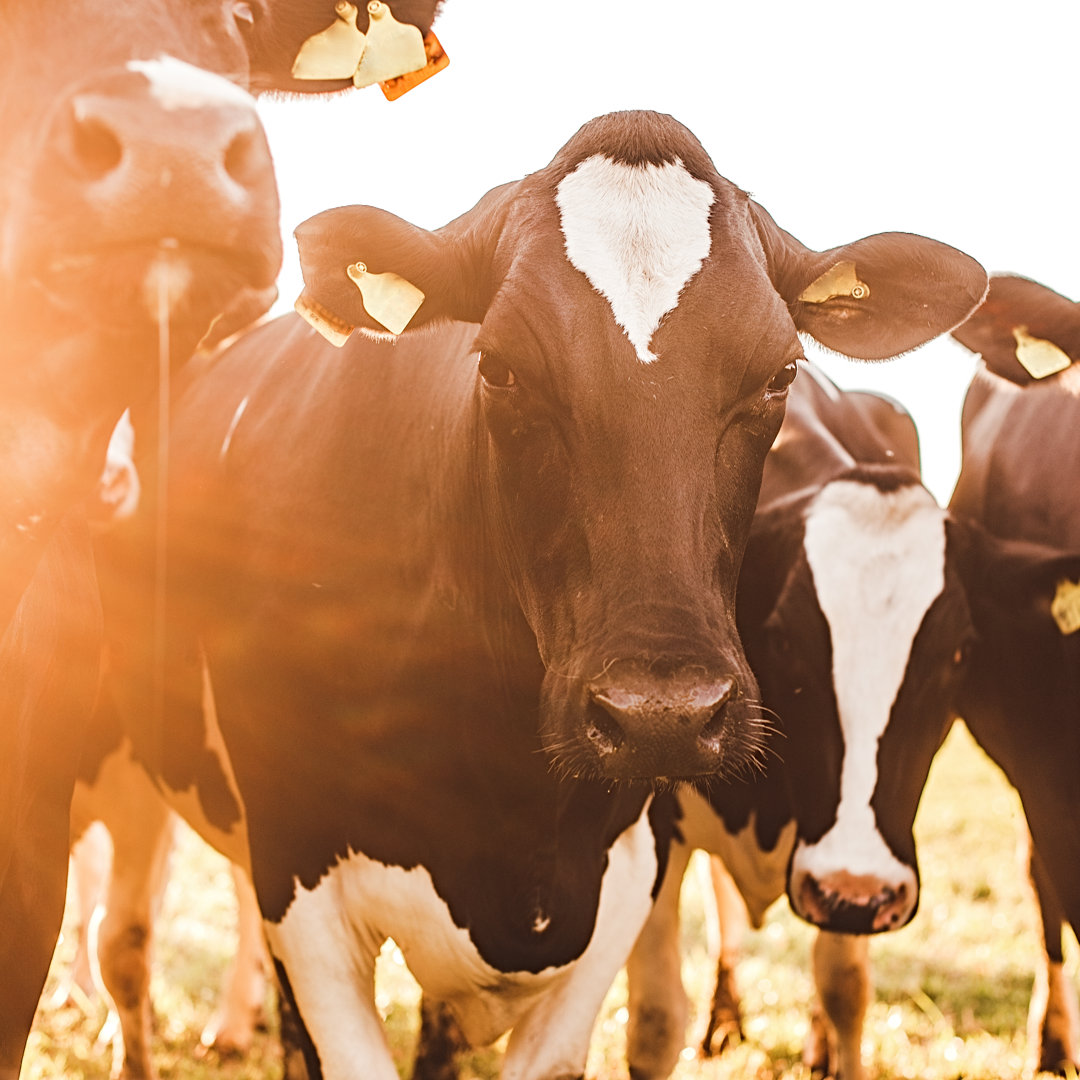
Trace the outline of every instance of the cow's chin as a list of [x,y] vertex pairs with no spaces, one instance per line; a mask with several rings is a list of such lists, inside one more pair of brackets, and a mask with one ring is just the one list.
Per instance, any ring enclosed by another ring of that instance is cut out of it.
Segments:
[[158,339],[161,326],[167,317],[172,347],[179,360],[190,353],[214,323],[241,295],[270,288],[278,267],[277,252],[272,244],[264,250],[240,251],[181,243],[169,240],[106,247],[96,250],[56,254],[43,261],[30,280],[60,319],[77,324],[83,331],[90,330],[124,339]]
[[700,735],[691,739],[681,735],[678,718],[665,718],[652,733],[635,737],[628,736],[596,702],[581,681],[549,675],[545,681],[541,707],[541,740],[553,773],[561,779],[591,780],[614,785],[646,785],[655,790],[686,783],[705,790],[713,784],[749,779],[762,772],[771,725],[741,695],[729,702],[720,716]]

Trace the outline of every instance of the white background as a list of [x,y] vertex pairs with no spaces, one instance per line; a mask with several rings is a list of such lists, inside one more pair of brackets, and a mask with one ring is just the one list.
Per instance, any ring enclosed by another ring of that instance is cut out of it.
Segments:
[[[271,140],[281,187],[286,254],[278,310],[289,309],[301,285],[291,231],[300,220],[329,206],[351,203],[379,205],[427,228],[437,227],[469,208],[490,188],[545,165],[583,122],[611,109],[648,108],[671,113],[698,136],[721,173],[751,193],[788,230],[813,249],[829,248],[878,231],[903,230],[933,236],[969,252],[991,270],[1018,272],[1080,299],[1078,110],[1080,5],[1076,0],[912,0],[893,2],[706,0],[646,3],[641,0],[448,0],[435,28],[451,60],[449,68],[396,102],[387,102],[376,87],[323,100],[263,100],[260,106]],[[866,365],[813,353],[842,386],[876,388],[901,400],[920,424],[926,482],[940,499],[947,500],[959,463],[959,407],[973,364],[966,351],[946,338],[887,365]]]

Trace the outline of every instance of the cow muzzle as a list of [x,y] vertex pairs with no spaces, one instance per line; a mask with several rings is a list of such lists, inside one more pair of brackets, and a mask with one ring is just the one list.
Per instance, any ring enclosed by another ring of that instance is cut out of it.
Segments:
[[281,262],[277,193],[269,147],[251,97],[228,81],[175,60],[132,64],[80,84],[55,107],[37,147],[17,214],[13,249],[6,254],[7,272],[17,280],[31,277],[59,306],[99,324],[154,318],[162,290],[172,310],[189,309],[188,319],[206,323],[226,308],[241,289],[270,287]]
[[872,934],[898,929],[911,920],[917,908],[919,889],[918,877],[914,870],[897,861],[894,866],[876,872],[852,867],[806,867],[808,848],[800,843],[793,857],[788,890],[793,909],[799,917],[822,929],[837,933]]
[[602,677],[581,681],[565,702],[561,737],[545,740],[558,768],[574,775],[586,775],[615,780],[660,780],[731,774],[745,769],[760,753],[760,730],[748,713],[739,677],[731,674],[709,674],[699,665],[676,669],[667,675],[635,664],[609,665]]

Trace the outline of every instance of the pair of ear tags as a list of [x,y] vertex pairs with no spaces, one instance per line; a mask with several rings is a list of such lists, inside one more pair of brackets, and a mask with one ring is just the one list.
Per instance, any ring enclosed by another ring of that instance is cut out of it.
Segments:
[[396,21],[387,3],[377,0],[368,3],[369,25],[366,36],[357,26],[359,9],[347,0],[340,0],[335,6],[336,20],[329,27],[307,39],[301,47],[292,68],[293,77],[303,80],[338,80],[351,78],[357,88],[379,83],[385,96],[392,101],[446,67],[449,61],[433,32],[424,38],[416,26]]
[[[392,272],[376,273],[369,271],[364,263],[358,261],[347,268],[346,273],[359,290],[364,308],[368,315],[391,333],[396,335],[402,333],[419,309],[426,295],[408,280]],[[312,297],[305,288],[294,304],[295,310],[319,333],[338,348],[343,346],[355,327],[327,309]]]

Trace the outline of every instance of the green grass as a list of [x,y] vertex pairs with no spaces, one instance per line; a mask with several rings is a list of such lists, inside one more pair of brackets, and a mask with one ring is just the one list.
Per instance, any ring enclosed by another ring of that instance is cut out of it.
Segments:
[[[921,909],[908,928],[872,939],[871,953],[877,991],[864,1032],[864,1056],[878,1080],[1001,1080],[1031,1074],[1025,1033],[1027,1005],[1039,950],[1034,907],[1017,853],[1019,802],[999,773],[958,726],[935,761],[916,824],[922,879]],[[235,931],[228,874],[222,860],[188,833],[181,840],[159,927],[154,989],[157,1017],[156,1063],[163,1079],[279,1077],[281,1060],[272,1035],[261,1036],[248,1059],[223,1061],[199,1053],[198,1034],[209,1016]],[[689,1052],[674,1075],[679,1080],[809,1080],[800,1058],[812,988],[807,959],[813,932],[778,902],[761,930],[748,934],[745,958],[738,973],[747,1039],[718,1060],[703,1061]],[[94,1003],[88,1013],[79,1007],[40,1011],[28,1050],[26,1076],[31,1080],[108,1077],[109,1055],[93,1046],[105,1009]],[[418,990],[391,944],[380,959],[377,1001],[386,1018],[402,1075],[406,1075],[416,1032]],[[688,1040],[695,1047],[703,1031],[712,988],[713,964],[706,954],[702,903],[693,872],[684,887],[684,978],[694,1006]],[[610,993],[595,1032],[587,1076],[596,1080],[625,1077],[625,983],[621,977]],[[480,1051],[462,1066],[465,1080],[493,1080],[498,1071],[498,1048]],[[44,1001],[53,989],[72,948],[70,935],[60,943]],[[1067,956],[1075,976],[1075,949]]]

